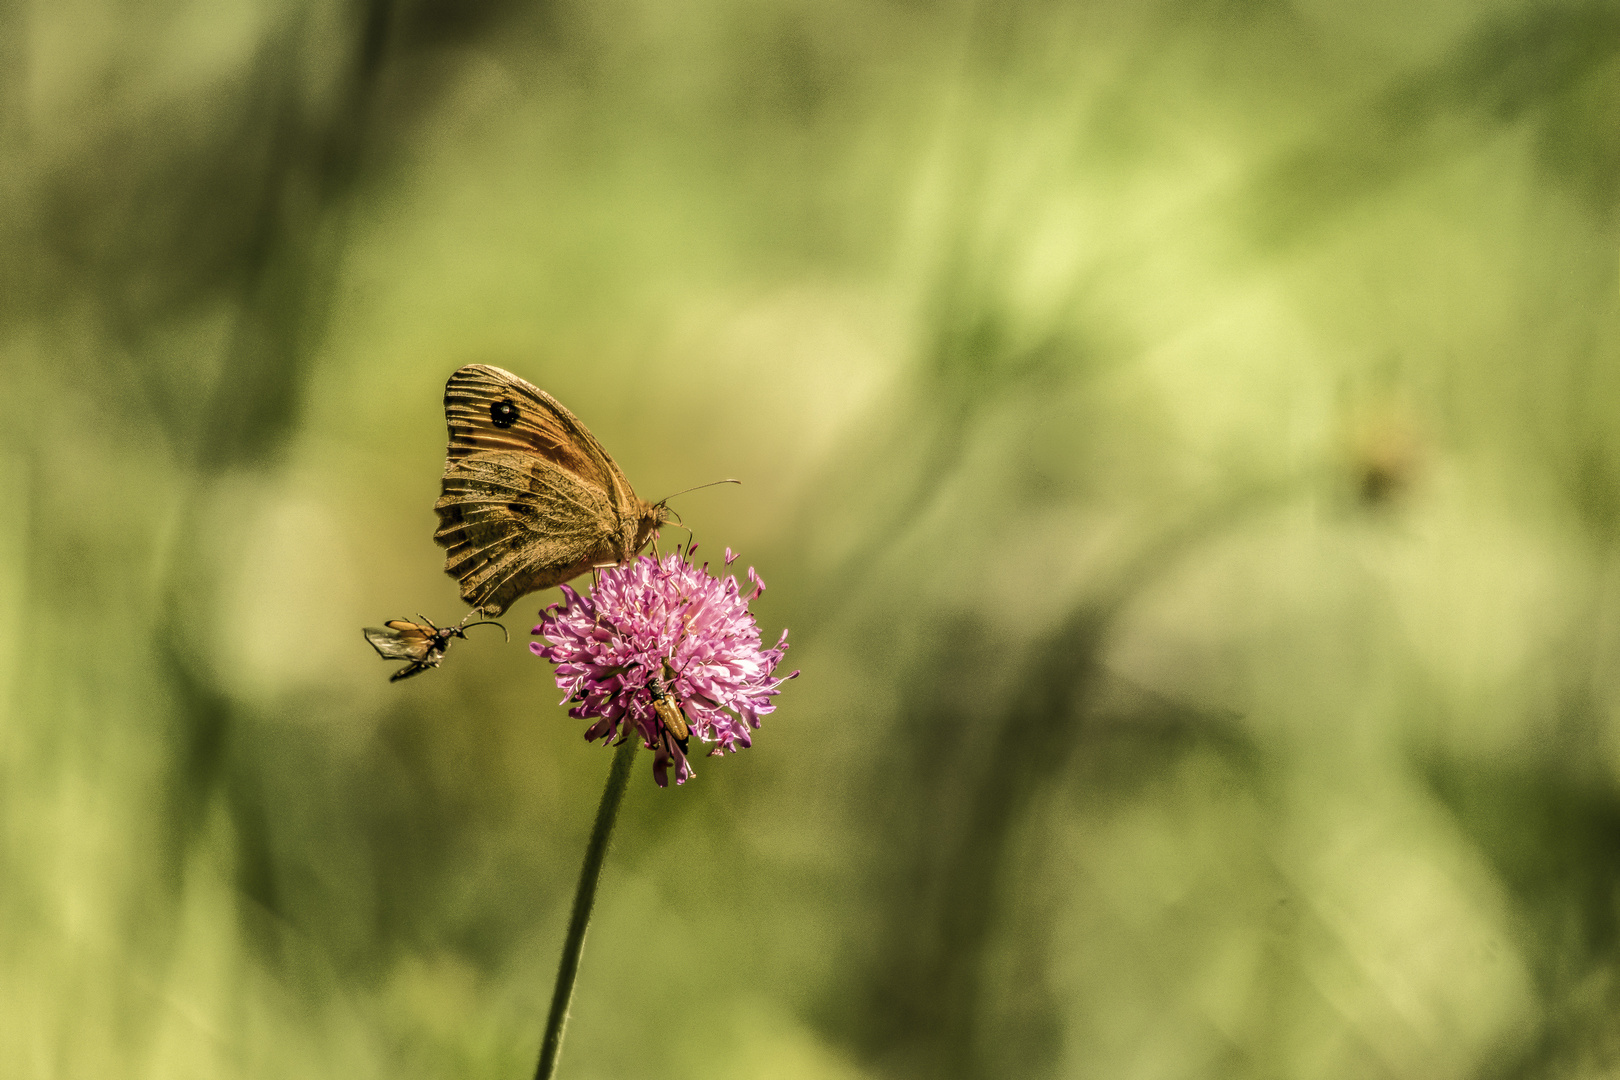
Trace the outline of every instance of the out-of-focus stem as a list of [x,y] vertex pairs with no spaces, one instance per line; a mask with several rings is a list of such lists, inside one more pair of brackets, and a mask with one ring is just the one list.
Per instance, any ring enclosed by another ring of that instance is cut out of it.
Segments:
[[635,753],[642,740],[633,727],[616,752],[599,806],[579,878],[535,1076],[537,1080],[549,1080],[555,1070],[586,933],[590,920],[598,881],[618,812],[628,781]]

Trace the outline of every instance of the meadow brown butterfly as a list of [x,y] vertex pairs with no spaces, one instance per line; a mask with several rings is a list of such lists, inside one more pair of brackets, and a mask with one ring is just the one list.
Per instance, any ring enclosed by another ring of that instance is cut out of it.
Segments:
[[519,596],[563,583],[594,567],[628,563],[670,515],[665,503],[650,504],[637,497],[622,472],[584,425],[550,395],[502,368],[470,364],[455,371],[447,382],[444,399],[449,441],[441,495],[435,507],[441,523],[434,540],[447,549],[446,572],[459,581],[462,600],[487,614],[501,615]]
[[384,627],[367,627],[363,629],[364,637],[384,660],[407,660],[407,666],[390,675],[390,682],[398,681],[439,665],[453,638],[466,638],[465,629],[478,625],[501,625],[493,622],[478,622],[456,626],[437,627],[423,615],[418,615],[421,624],[399,619],[387,622]]

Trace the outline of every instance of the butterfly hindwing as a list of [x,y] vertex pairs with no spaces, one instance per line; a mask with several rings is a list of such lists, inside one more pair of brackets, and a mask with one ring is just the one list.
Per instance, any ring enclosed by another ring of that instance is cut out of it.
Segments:
[[566,581],[599,561],[613,561],[623,541],[618,516],[602,490],[586,483],[569,471],[534,455],[511,451],[481,453],[448,464],[437,509],[442,524],[434,539],[447,548],[446,571],[460,581],[462,597],[469,605],[502,614],[516,597]]

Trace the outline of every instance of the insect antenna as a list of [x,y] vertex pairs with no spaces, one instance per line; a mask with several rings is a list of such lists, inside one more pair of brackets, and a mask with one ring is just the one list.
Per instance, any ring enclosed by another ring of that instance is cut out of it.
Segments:
[[504,624],[491,620],[481,620],[481,621],[465,624],[460,628],[463,630],[482,625],[493,625],[501,628],[508,644],[510,640],[510,636]]

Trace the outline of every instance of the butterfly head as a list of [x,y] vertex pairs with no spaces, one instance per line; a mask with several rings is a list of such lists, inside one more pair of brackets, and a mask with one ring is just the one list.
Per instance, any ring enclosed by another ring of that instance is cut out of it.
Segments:
[[659,528],[671,520],[672,512],[663,501],[655,504],[643,504],[644,509],[637,526],[634,542],[630,550],[632,555],[645,547]]

